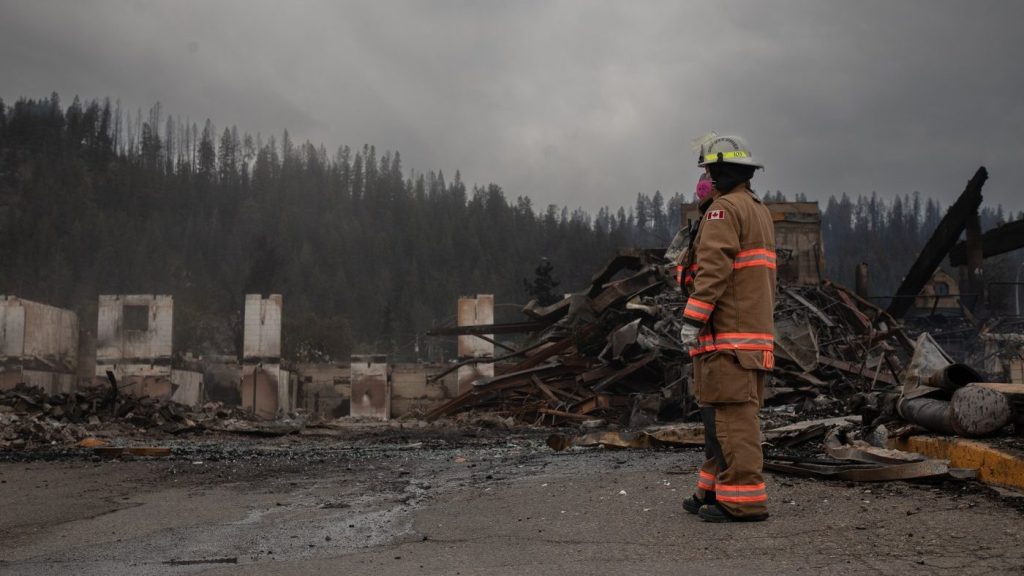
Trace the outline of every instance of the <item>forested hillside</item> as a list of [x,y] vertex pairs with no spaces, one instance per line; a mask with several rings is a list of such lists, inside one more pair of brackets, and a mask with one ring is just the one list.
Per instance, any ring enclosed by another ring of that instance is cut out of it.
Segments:
[[[235,353],[240,341],[240,313],[245,292],[284,294],[286,356],[295,359],[337,358],[358,351],[389,353],[407,359],[426,356],[425,329],[452,321],[457,296],[493,292],[505,318],[516,318],[516,306],[528,300],[524,279],[531,280],[543,257],[550,259],[560,290],[578,289],[619,246],[664,246],[675,232],[681,198],[622,191],[625,208],[602,209],[595,215],[554,205],[535,207],[527,196],[509,198],[499,185],[467,186],[457,172],[447,177],[440,172],[406,173],[398,151],[379,151],[370,145],[332,150],[283,136],[255,136],[206,121],[202,126],[162,114],[160,106],[130,115],[109,101],[74,102],[64,107],[56,93],[47,99],[22,99],[0,109],[0,291],[78,310],[86,326],[95,316],[96,295],[102,293],[169,293],[175,297],[175,349],[206,353]],[[878,262],[874,276],[879,294],[889,293],[942,213],[937,203],[912,196],[885,203],[873,195],[852,200],[844,195],[825,204],[825,240],[829,274],[846,281],[856,261]]]

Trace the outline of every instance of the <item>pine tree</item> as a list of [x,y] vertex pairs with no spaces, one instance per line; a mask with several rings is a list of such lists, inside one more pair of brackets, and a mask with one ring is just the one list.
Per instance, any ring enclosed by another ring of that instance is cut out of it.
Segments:
[[554,291],[561,283],[553,277],[554,266],[548,258],[543,258],[541,262],[535,269],[532,281],[523,280],[523,285],[526,292],[529,297],[536,300],[540,306],[547,306],[556,302],[563,298]]

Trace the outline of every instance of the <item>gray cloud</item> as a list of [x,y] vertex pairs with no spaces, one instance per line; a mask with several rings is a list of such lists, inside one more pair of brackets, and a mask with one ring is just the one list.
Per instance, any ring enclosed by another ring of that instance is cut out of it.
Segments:
[[988,202],[1024,209],[1012,183],[1024,151],[1024,74],[1018,60],[1024,47],[1018,28],[1024,17],[1024,4],[1010,0],[968,3],[942,0],[834,2],[807,1],[625,2],[604,1],[432,2],[108,1],[65,2],[0,0],[0,95],[7,100],[57,91],[65,98],[110,96],[144,109],[159,100],[167,113],[266,134],[288,129],[294,137],[328,146],[370,144],[401,151],[407,169],[461,171],[468,182],[502,184],[509,196],[530,195],[537,205],[555,203],[588,208],[631,204],[637,193],[690,191],[697,174],[689,140],[711,129],[743,134],[769,165],[754,185],[824,200],[829,194],[877,192],[885,196],[916,191],[950,202],[979,164],[989,167]]

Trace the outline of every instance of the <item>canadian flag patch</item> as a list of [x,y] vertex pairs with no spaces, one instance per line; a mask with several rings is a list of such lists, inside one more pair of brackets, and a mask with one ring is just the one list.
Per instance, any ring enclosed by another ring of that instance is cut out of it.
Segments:
[[714,210],[707,213],[707,220],[725,220],[725,210]]

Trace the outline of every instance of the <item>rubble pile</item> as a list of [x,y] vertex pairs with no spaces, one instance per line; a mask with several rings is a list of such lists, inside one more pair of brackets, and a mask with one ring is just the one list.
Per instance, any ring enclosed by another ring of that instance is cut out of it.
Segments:
[[864,412],[872,421],[886,411],[882,407],[898,396],[902,376],[914,354],[916,344],[888,313],[839,285],[826,281],[819,286],[779,287],[775,312],[775,352],[777,361],[771,384],[766,392],[766,405],[782,408],[802,416],[835,416]]
[[[470,410],[491,411],[530,424],[559,425],[604,420],[639,427],[659,419],[675,419],[685,415],[688,353],[676,343],[681,323],[681,311],[685,303],[675,283],[674,266],[662,250],[623,250],[596,274],[586,289],[543,308],[532,301],[523,311],[531,320],[524,325],[533,329],[518,350],[492,360],[472,359],[463,363],[496,361],[496,376],[475,381],[471,389],[427,414],[429,420]],[[503,330],[501,324],[490,329]]]
[[[528,423],[554,425],[605,422],[638,429],[658,421],[682,420],[696,416],[692,395],[691,356],[677,343],[685,300],[676,281],[675,251],[667,250],[624,250],[595,275],[589,287],[545,308],[532,302],[523,310],[536,328],[516,351],[496,359],[496,376],[475,381],[471,389],[429,413],[429,419],[471,410],[490,411]],[[912,355],[914,343],[887,313],[840,286],[827,282],[819,286],[780,287],[776,308],[776,364],[766,403],[802,417],[847,414],[850,406],[877,405],[878,394],[895,392],[900,383],[899,375]],[[501,330],[501,324],[486,329]]]
[[119,437],[154,433],[177,434],[207,430],[218,430],[247,432],[259,427],[260,423],[252,421],[252,415],[238,408],[228,408],[216,401],[194,408],[173,402],[146,397],[138,398],[102,388],[50,395],[38,388],[20,384],[13,389],[0,392],[0,451],[29,449],[56,444],[61,445],[73,444],[90,437]]

